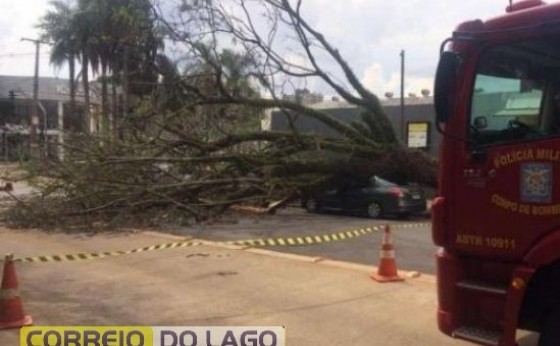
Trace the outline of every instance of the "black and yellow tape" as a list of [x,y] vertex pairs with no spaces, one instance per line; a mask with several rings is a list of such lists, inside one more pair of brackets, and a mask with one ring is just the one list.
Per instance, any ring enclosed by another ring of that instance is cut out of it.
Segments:
[[98,259],[102,258],[119,256],[145,252],[176,248],[189,247],[200,245],[200,241],[186,241],[182,242],[168,243],[154,245],[145,247],[122,251],[123,250],[117,251],[95,252],[87,253],[81,252],[72,254],[56,255],[34,256],[28,257],[14,258],[14,262],[33,263],[61,262],[70,261],[80,261]]
[[243,240],[227,241],[226,244],[232,245],[256,247],[281,246],[304,246],[346,240],[366,235],[383,229],[383,227],[376,226],[347,231],[337,232],[328,234],[304,236],[270,238]]
[[[256,247],[293,246],[303,246],[312,245],[342,241],[370,234],[376,231],[382,231],[385,226],[375,226],[347,231],[336,232],[327,234],[303,236],[268,238],[215,242],[221,244],[241,246]],[[159,244],[123,251],[90,252],[90,253],[81,252],[72,254],[36,256],[14,258],[14,262],[31,263],[41,263],[91,260],[132,254],[153,251],[178,248],[191,247],[201,245],[202,241],[190,240],[188,241]],[[391,225],[392,228],[402,228],[429,227],[429,223],[412,223],[410,224],[403,224]],[[4,258],[0,258],[1,263]]]
[[402,224],[399,224],[391,225],[392,228],[418,228],[427,227],[431,227],[431,223],[406,223]]
[[[287,237],[268,238],[228,241],[224,243],[231,245],[257,247],[291,246],[305,246],[346,240],[370,234],[376,231],[383,231],[385,226],[374,226],[365,228],[319,235]],[[428,223],[409,223],[405,224],[396,224],[390,226],[393,228],[408,228],[427,227],[431,225]]]

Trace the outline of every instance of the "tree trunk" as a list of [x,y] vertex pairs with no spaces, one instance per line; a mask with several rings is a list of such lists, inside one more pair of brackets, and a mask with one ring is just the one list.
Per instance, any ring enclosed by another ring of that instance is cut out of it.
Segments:
[[119,120],[120,118],[118,110],[118,106],[117,87],[117,83],[115,79],[113,78],[111,85],[112,91],[112,122],[113,136],[118,139]]
[[126,118],[128,114],[129,110],[129,82],[130,78],[129,73],[129,58],[130,50],[128,45],[125,45],[124,49],[123,62],[123,77],[122,81],[123,91],[123,117]]
[[91,126],[90,102],[89,74],[88,70],[89,66],[89,59],[87,55],[83,54],[82,78],[83,83],[84,95],[84,105],[85,111],[84,109],[85,132],[88,133],[94,132]]
[[102,60],[101,65],[101,81],[102,85],[101,96],[102,120],[102,133],[104,136],[108,136],[110,127],[109,119],[108,96],[107,73],[107,62]]
[[[69,55],[68,63],[69,61],[69,86],[70,96],[69,115],[70,117],[74,117],[76,112],[76,91],[75,68],[75,56],[73,53]],[[63,111],[62,116],[64,116],[64,112]]]

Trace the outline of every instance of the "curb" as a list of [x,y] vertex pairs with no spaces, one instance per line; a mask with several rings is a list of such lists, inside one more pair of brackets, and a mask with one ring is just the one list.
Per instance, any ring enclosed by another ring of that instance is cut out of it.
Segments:
[[[272,257],[301,262],[327,266],[346,270],[350,270],[369,274],[369,273],[378,271],[378,266],[370,266],[362,264],[343,261],[334,260],[322,257],[301,255],[297,254],[285,253],[271,250],[228,244],[205,240],[199,241],[200,245],[235,251],[243,251],[254,254]],[[422,273],[415,271],[405,271],[399,270],[399,274],[408,279],[413,279],[416,281],[432,284],[436,284],[436,277],[431,274]],[[155,236],[160,235],[164,237],[169,236],[164,233],[150,231],[149,234]],[[177,237],[174,239],[184,239],[180,237],[171,235],[173,237]]]

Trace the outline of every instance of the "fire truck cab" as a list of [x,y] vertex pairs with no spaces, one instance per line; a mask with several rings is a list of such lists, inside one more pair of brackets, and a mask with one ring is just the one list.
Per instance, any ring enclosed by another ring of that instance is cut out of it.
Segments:
[[560,345],[560,3],[546,4],[540,0],[525,0],[509,6],[504,15],[486,21],[475,20],[462,23],[443,45],[435,81],[435,104],[438,130],[443,134],[440,148],[438,196],[432,204],[432,227],[433,241],[439,248],[436,256],[438,283],[438,322],[440,330],[449,335],[486,345],[515,345],[517,328],[541,332],[540,345]]

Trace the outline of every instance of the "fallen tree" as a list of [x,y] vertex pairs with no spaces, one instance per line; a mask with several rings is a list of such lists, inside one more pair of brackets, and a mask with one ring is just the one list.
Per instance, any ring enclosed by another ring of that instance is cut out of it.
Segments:
[[[102,215],[111,221],[125,215],[137,217],[156,211],[176,210],[194,223],[217,217],[233,205],[248,204],[270,211],[309,192],[335,185],[342,179],[363,179],[375,174],[400,182],[412,181],[435,186],[435,163],[422,152],[409,150],[400,143],[377,97],[363,86],[339,51],[308,23],[301,14],[302,1],[281,0],[185,1],[176,12],[154,7],[159,24],[164,28],[175,49],[176,63],[160,56],[158,65],[161,81],[153,86],[152,96],[137,101],[133,112],[124,120],[120,138],[110,136],[76,135],[65,142],[65,160],[42,162],[33,181],[50,208],[27,208],[61,216],[95,219]],[[344,123],[331,116],[328,111],[311,107],[295,99],[285,98],[286,93],[295,93],[296,80],[317,79],[336,92],[344,101],[360,110],[361,117],[352,123]],[[293,122],[299,116],[309,117],[326,125],[335,132],[335,136],[318,136],[300,132]],[[289,131],[261,131],[260,122],[266,111],[272,109],[281,112],[291,123]],[[304,62],[298,65],[283,56],[288,48],[301,52]],[[335,62],[339,73],[326,71],[322,66]],[[223,48],[226,39],[236,44],[231,47]],[[27,219],[19,214],[13,220]],[[256,24],[259,16],[265,20]]]

